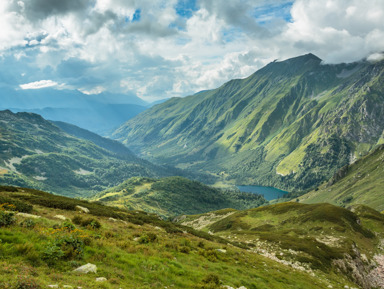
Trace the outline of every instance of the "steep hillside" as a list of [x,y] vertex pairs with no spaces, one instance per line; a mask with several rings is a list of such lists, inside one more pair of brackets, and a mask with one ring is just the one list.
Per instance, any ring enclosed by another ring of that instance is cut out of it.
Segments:
[[[15,114],[9,111],[0,111],[0,180],[1,184],[19,185],[47,190],[53,192],[73,196],[86,196],[116,185],[128,178],[134,176],[142,176],[153,177],[171,175],[165,168],[153,165],[134,156],[129,150],[121,151],[116,147],[107,147],[103,148],[90,141],[71,136],[50,122],[45,120],[39,115],[28,113],[19,113]],[[92,140],[97,143],[100,139]]]
[[342,274],[363,288],[383,288],[383,274],[378,274],[375,267],[383,268],[384,215],[368,207],[359,205],[354,207],[352,211],[328,204],[318,204],[282,203],[243,211],[221,211],[193,216],[185,216],[178,219],[179,223],[209,232],[215,236],[246,243],[254,251],[271,259],[304,271],[325,272],[330,275],[335,274]]
[[117,186],[99,194],[95,200],[111,206],[145,211],[167,217],[185,214],[197,214],[226,208],[243,209],[257,207],[267,202],[262,196],[250,193],[243,193],[235,191],[225,191],[211,187],[195,181],[180,177],[171,177],[158,179],[142,178],[134,177]]
[[183,168],[213,172],[227,180],[239,184],[254,184],[272,186],[287,190],[311,188],[330,178],[340,168],[371,149],[383,140],[384,112],[384,61],[374,63],[364,62],[334,65],[323,65],[320,59],[311,54],[279,62],[272,62],[246,79],[232,80],[217,89],[203,92],[184,98],[175,98],[149,109],[127,122],[114,133],[114,137],[128,145],[131,149],[144,157],[160,163],[171,163]]
[[[156,215],[148,214],[138,211],[127,211],[91,203],[48,194],[43,192],[22,188],[0,187],[0,256],[0,287],[13,289],[21,288],[52,288],[88,288],[92,289],[145,288],[170,288],[217,289],[232,288],[265,289],[296,288],[300,289],[317,288],[353,288],[358,286],[340,272],[300,269],[251,251],[247,244],[228,240],[184,226],[159,219]],[[82,273],[73,271],[86,264],[93,271]],[[369,249],[376,238],[371,239],[363,237]],[[353,237],[358,237],[357,243],[359,246],[361,233],[357,231]],[[355,224],[355,228],[366,230],[362,226]],[[371,270],[376,273],[374,265]]]
[[309,203],[327,202],[342,206],[348,206],[352,204],[362,204],[367,205],[377,210],[384,211],[384,145],[381,145],[371,153],[352,164],[344,167],[337,172],[329,182],[322,185],[317,189],[306,194],[299,198],[300,202]]

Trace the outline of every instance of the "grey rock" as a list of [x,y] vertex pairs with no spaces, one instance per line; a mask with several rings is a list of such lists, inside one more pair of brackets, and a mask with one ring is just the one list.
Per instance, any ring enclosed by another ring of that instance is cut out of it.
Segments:
[[86,274],[90,272],[92,273],[96,273],[97,271],[97,266],[93,264],[89,263],[86,263],[88,264],[82,266],[75,269],[74,272],[77,272]]

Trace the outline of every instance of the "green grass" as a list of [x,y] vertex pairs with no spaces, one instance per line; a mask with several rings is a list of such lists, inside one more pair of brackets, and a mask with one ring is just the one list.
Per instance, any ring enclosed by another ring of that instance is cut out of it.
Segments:
[[[258,288],[324,288],[330,285],[337,287],[347,284],[354,285],[342,275],[327,275],[319,270],[314,277],[306,272],[296,270],[234,245],[224,239],[168,222],[159,220],[157,216],[135,211],[133,212],[109,208],[109,212],[101,205],[55,196],[32,190],[20,189],[11,192],[6,189],[0,188],[1,195],[33,205],[32,213],[42,217],[26,223],[27,218],[18,216],[14,223],[0,229],[0,287],[15,289],[26,283],[36,285],[28,288],[43,288],[50,284],[78,286],[85,288],[192,288],[211,288],[219,284],[235,287]],[[101,227],[85,226],[85,221],[79,226],[54,218],[57,213],[77,222],[89,218],[97,219]],[[97,264],[98,269],[97,274],[90,273],[83,275],[72,272],[73,269],[87,263]],[[89,208],[92,213],[80,215],[69,207],[75,203]],[[51,199],[62,198],[63,207],[52,206]],[[106,277],[107,281],[103,283],[94,282],[96,277]],[[22,198],[23,194],[36,196],[28,199]],[[171,231],[166,228],[179,228],[179,231]],[[37,201],[40,194],[40,199],[46,199],[45,203]],[[225,249],[226,253],[219,252],[215,249]],[[117,219],[109,219],[114,213]]]
[[[177,222],[194,225],[193,220],[200,220],[203,216],[207,218],[211,217],[214,222],[207,222],[203,230],[212,232],[221,237],[243,243],[256,252],[273,254],[286,262],[298,262],[303,266],[331,274],[335,273],[339,270],[334,264],[334,260],[342,260],[347,255],[358,259],[360,254],[364,254],[370,259],[375,254],[380,252],[379,246],[380,240],[384,235],[384,216],[378,212],[366,206],[357,206],[349,210],[329,204],[305,204],[290,202],[241,211],[235,211],[230,215],[222,215],[213,213],[202,215],[190,216],[186,219],[179,219]],[[353,278],[349,273],[344,273]]]
[[363,204],[380,211],[384,209],[384,195],[383,191],[384,185],[384,180],[382,177],[384,170],[383,162],[384,156],[384,149],[383,145],[379,145],[371,154],[367,155],[351,165],[343,168],[327,183],[325,183],[317,189],[306,194],[299,198],[300,202],[308,203],[327,202],[341,206],[347,207],[353,204]]

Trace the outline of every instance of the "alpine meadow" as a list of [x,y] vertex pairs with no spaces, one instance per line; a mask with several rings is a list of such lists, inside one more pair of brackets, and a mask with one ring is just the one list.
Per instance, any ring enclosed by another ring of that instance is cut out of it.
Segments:
[[307,289],[311,288],[384,289],[384,3],[380,0],[231,0],[227,1],[197,0],[151,0],[131,1],[109,0],[5,0],[0,3],[0,190],[0,288],[9,289],[65,288],[70,289],[188,288],[195,289]]

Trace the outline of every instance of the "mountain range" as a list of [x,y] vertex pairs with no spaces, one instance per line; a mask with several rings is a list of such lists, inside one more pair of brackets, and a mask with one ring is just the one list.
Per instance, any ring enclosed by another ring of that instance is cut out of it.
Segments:
[[0,165],[1,169],[0,178],[1,183],[5,184],[44,189],[51,192],[72,196],[84,197],[118,184],[133,176],[159,177],[173,175],[171,171],[163,167],[154,165],[137,157],[125,147],[119,143],[99,136],[83,129],[77,128],[72,125],[58,124],[62,129],[38,115],[31,113],[15,113],[7,110],[0,112]]
[[0,109],[9,109],[14,112],[31,112],[39,114],[45,118],[50,120],[67,122],[103,135],[110,133],[117,128],[123,123],[146,109],[152,105],[146,102],[134,95],[124,94],[102,93],[95,95],[88,95],[76,90],[63,89],[61,90],[49,88],[17,90],[2,88],[0,90],[1,101]]
[[273,186],[290,191],[305,190],[315,188],[333,176],[338,169],[351,163],[383,142],[384,112],[384,61],[373,62],[363,61],[347,64],[325,64],[312,53],[283,61],[272,62],[245,79],[234,79],[216,89],[205,91],[183,98],[173,98],[164,103],[155,106],[132,118],[114,132],[112,137],[124,143],[140,156],[160,164],[168,163],[182,168],[213,173],[224,181],[238,184]]

